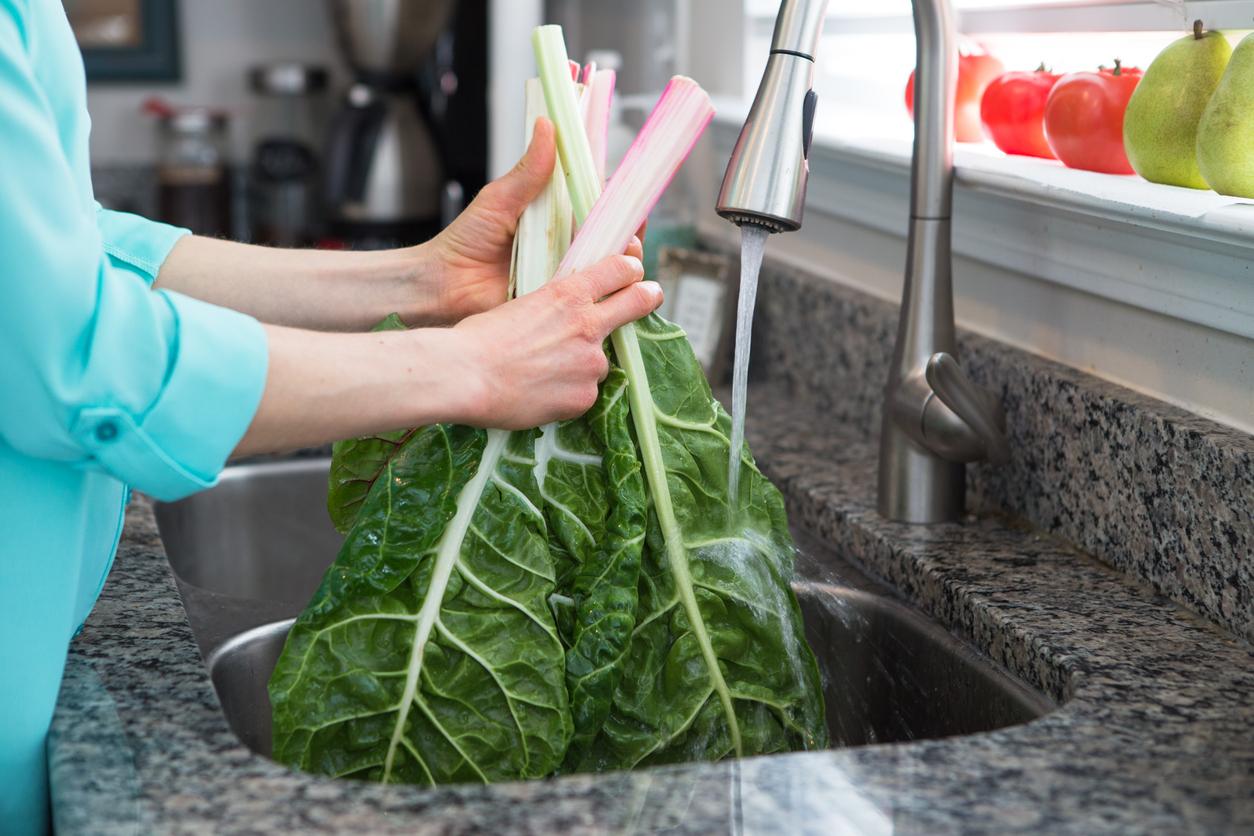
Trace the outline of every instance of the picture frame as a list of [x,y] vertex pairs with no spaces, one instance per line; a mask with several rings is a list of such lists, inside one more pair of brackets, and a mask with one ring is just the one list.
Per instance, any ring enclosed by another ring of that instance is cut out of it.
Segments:
[[688,334],[690,343],[710,382],[716,387],[727,381],[731,370],[739,289],[739,280],[733,259],[722,254],[675,247],[664,247],[659,250],[657,279],[667,297],[659,314],[681,327]]
[[64,0],[66,11],[82,52],[87,79],[90,83],[177,82],[182,76],[178,0]]

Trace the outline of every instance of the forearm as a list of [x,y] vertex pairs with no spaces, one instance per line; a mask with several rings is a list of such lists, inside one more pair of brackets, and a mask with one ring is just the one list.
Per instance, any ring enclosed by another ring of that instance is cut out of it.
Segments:
[[200,300],[246,313],[268,324],[323,331],[366,331],[391,313],[399,313],[411,327],[442,322],[441,283],[434,274],[435,268],[425,247],[379,252],[346,252],[275,249],[189,235],[178,242],[163,265],[154,287],[176,291]]
[[422,329],[414,331],[359,334],[327,334],[266,325],[270,358],[265,391],[258,411],[235,453],[236,457],[316,446],[343,439],[442,422],[473,423],[482,410],[478,371],[465,359],[467,351],[459,345],[459,336],[453,329]]

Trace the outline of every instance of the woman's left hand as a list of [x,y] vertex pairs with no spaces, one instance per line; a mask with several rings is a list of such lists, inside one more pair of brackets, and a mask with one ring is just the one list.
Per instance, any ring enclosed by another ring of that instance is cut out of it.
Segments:
[[454,222],[430,242],[420,248],[428,265],[423,279],[433,282],[439,298],[440,319],[450,324],[500,305],[507,297],[514,239],[519,220],[527,206],[538,197],[550,180],[556,160],[553,125],[547,120],[539,120],[529,148],[514,168],[507,174],[486,186]]
[[[539,196],[550,180],[556,163],[554,127],[548,119],[540,119],[537,123],[531,144],[522,158],[510,172],[486,186],[459,217],[433,240],[422,247],[430,266],[426,277],[437,288],[440,319],[447,324],[454,324],[469,316],[487,311],[505,302],[508,294],[514,240],[520,218],[528,206]],[[639,240],[633,240],[626,253],[641,259],[642,248]]]

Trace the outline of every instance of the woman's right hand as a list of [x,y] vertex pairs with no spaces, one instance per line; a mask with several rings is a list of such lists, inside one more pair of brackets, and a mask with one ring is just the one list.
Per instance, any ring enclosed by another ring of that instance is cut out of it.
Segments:
[[616,328],[642,318],[658,308],[664,295],[655,282],[642,282],[643,269],[638,258],[622,255],[608,258],[587,270],[554,280],[541,289],[489,311],[468,318],[447,332],[464,364],[468,394],[466,424],[507,430],[526,429],[582,415],[595,404],[599,384],[609,371],[603,345],[604,341]]
[[317,446],[332,441],[445,422],[508,430],[536,428],[552,421],[580,416],[593,406],[608,366],[602,344],[610,332],[655,310],[663,299],[659,286],[641,280],[643,269],[635,256],[622,255],[609,258],[585,271],[552,281],[541,290],[466,319],[452,329],[431,328],[363,334],[322,333],[265,325],[270,356],[265,390],[259,410],[235,454],[240,456]]

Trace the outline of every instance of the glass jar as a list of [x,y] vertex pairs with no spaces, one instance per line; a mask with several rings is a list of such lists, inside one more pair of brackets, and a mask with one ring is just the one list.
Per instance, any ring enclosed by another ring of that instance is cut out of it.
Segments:
[[204,108],[179,108],[166,110],[158,119],[159,143],[157,171],[159,217],[167,223],[184,227],[199,235],[225,237],[231,233],[231,192],[229,162],[229,120],[225,113]]

